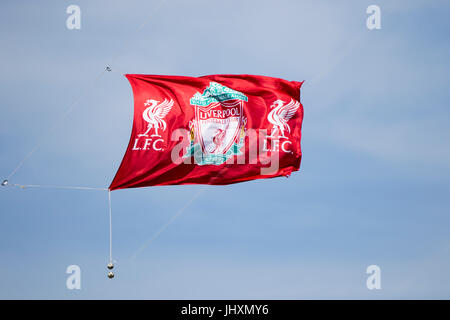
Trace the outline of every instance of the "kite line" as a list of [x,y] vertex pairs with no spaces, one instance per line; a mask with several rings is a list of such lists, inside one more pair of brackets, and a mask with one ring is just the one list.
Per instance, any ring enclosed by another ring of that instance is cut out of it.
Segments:
[[[210,188],[212,184],[206,184],[206,186],[198,191],[190,198],[186,202],[169,220],[168,222],[161,227],[139,248],[135,252],[131,257],[130,260],[134,260],[139,254],[155,240],[159,237],[159,235],[169,227],[178,217],[182,215],[187,208],[198,198]],[[222,173],[228,168],[225,166],[214,176],[208,181],[211,183],[216,179],[221,178]]]
[[[107,266],[109,270],[113,269],[112,246],[112,220],[111,197],[111,193],[109,189],[104,187],[71,186],[44,185],[32,184],[25,184],[9,183],[9,180],[21,169],[24,164],[40,147],[43,143],[46,137],[56,129],[60,123],[64,121],[75,109],[83,97],[84,97],[95,87],[91,84],[88,88],[81,92],[69,106],[67,110],[46,130],[40,136],[40,137],[32,149],[23,157],[9,174],[4,179],[0,185],[4,187],[17,187],[22,189],[31,188],[67,189],[68,190],[87,190],[108,191],[109,223],[109,262]],[[94,83],[98,81],[105,72],[118,72],[114,70],[111,67],[117,59],[120,53],[118,53],[110,59],[110,63],[99,73],[94,78],[92,81]],[[151,20],[151,19],[160,9],[167,0],[162,0],[155,8],[150,16],[136,29],[134,33],[141,31]],[[113,278],[114,274],[111,271],[107,274],[109,278]],[[131,37],[128,38],[129,42]]]
[[[21,168],[28,158],[30,158],[39,148],[43,143],[46,136],[55,130],[62,121],[66,119],[69,114],[73,112],[75,108],[79,103],[84,96],[93,89],[94,86],[90,85],[87,91],[83,92],[77,96],[75,100],[71,103],[65,113],[62,114],[40,137],[35,145],[28,154],[26,154],[22,160],[18,164],[10,173],[3,182],[8,183],[8,180]],[[93,83],[97,81],[104,73],[107,70],[103,70],[94,77]]]
[[[2,184],[4,186],[8,184],[8,180],[12,178],[28,159],[37,151],[44,141],[44,138],[49,134],[54,131],[61,122],[66,119],[69,114],[72,113],[83,97],[87,95],[95,86],[91,85],[86,90],[78,95],[75,99],[69,106],[65,113],[55,121],[53,125],[42,134],[33,148],[22,159],[18,164],[8,175],[4,180]],[[120,54],[121,53],[117,53],[110,59],[110,63],[99,73],[95,76],[92,82],[96,82],[106,72],[110,72],[114,70],[111,67],[117,59]],[[152,17],[157,13],[162,6],[167,0],[162,0],[155,8],[152,13],[134,32],[135,33],[140,31],[150,22]],[[132,40],[131,37],[128,37],[128,42]]]
[[17,187],[22,188],[20,189],[33,188],[39,188],[58,189],[79,190],[93,190],[106,191],[109,189],[105,188],[97,187],[77,186],[68,186],[48,185],[27,184],[13,184],[5,183],[4,186]]
[[147,247],[164,231],[188,208],[199,196],[209,189],[210,185],[207,185],[207,186],[198,191],[197,192],[193,197],[189,198],[187,202],[170,218],[168,222],[159,228],[137,251],[131,256],[130,260],[133,260]]

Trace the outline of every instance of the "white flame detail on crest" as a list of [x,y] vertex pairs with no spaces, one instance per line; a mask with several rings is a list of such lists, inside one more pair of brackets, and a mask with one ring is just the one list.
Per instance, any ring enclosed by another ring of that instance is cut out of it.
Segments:
[[155,132],[152,136],[161,137],[158,133],[158,129],[162,129],[163,132],[166,128],[166,123],[163,119],[168,113],[171,109],[174,103],[172,99],[168,100],[166,99],[162,102],[157,101],[152,99],[148,99],[144,105],[149,107],[144,110],[143,115],[143,119],[148,123],[148,127],[145,133],[138,135],[141,136],[148,136],[149,131],[154,127]]
[[296,112],[300,105],[299,101],[292,100],[287,104],[281,100],[277,100],[270,106],[271,110],[268,116],[268,121],[273,125],[270,136],[274,137],[280,133],[281,133],[280,138],[286,138],[284,133],[286,129],[290,134],[290,127],[287,122],[289,121]]

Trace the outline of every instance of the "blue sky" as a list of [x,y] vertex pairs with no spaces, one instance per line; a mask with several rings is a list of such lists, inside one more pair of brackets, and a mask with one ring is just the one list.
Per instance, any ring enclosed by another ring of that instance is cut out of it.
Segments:
[[[0,176],[7,176],[54,122],[57,127],[11,179],[10,183],[106,187],[111,182],[127,145],[131,128],[133,100],[130,86],[120,73],[135,73],[197,76],[220,73],[250,73],[306,82],[301,90],[305,114],[303,129],[303,158],[301,170],[288,178],[262,180],[227,186],[172,186],[113,191],[115,280],[106,279],[108,256],[108,213],[106,192],[7,188],[0,189],[0,298],[86,299],[131,298],[167,299],[264,298],[270,299],[327,298],[450,298],[449,184],[450,180],[449,75],[450,5],[445,1],[194,1],[168,0],[160,7],[157,1],[2,1],[0,13],[1,65]],[[67,265],[80,265],[82,274],[82,290],[66,290]],[[66,7],[73,3],[81,7],[81,30],[66,29]],[[366,7],[372,4],[381,6],[381,30],[366,29]],[[366,289],[366,268],[373,263],[381,267],[381,290]],[[152,236],[182,208],[182,214],[152,242]],[[59,120],[74,100],[83,94],[79,104],[63,122]],[[113,71],[93,80],[114,57]]]

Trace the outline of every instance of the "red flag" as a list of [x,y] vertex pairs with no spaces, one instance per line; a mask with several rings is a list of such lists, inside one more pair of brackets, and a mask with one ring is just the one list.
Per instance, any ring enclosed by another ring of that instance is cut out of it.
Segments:
[[289,81],[272,77],[248,75],[214,75],[199,77],[170,76],[126,74],[134,92],[134,122],[128,147],[118,171],[109,188],[111,190],[127,188],[163,185],[194,184],[229,184],[255,179],[289,176],[291,172],[299,169],[302,155],[300,145],[303,108],[300,102],[300,88],[303,82]]

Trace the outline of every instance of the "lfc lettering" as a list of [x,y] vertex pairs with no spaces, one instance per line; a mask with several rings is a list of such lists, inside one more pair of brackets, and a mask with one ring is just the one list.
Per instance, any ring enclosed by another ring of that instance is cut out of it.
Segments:
[[275,139],[268,137],[266,137],[263,141],[263,147],[262,151],[266,152],[267,151],[272,151],[276,152],[281,151],[287,153],[292,153],[291,148],[292,143],[290,140],[280,141],[279,139]]
[[163,139],[159,138],[155,139],[151,138],[142,139],[136,138],[132,149],[133,151],[138,150],[149,150],[160,151],[164,151],[163,145],[164,141]]

